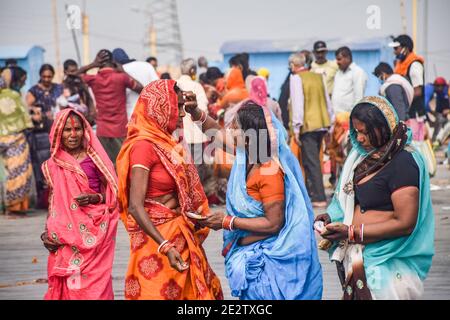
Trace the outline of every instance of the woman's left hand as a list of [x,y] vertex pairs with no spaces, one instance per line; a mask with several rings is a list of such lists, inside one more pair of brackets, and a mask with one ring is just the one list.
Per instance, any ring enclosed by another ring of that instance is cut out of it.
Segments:
[[321,234],[322,237],[328,240],[333,241],[338,241],[348,239],[348,226],[342,223],[330,223],[325,226],[326,230],[325,232]]
[[83,194],[85,193],[78,195],[75,199],[80,206],[86,206],[90,204],[96,204],[100,202],[100,199],[98,194]]
[[221,212],[215,212],[215,213],[208,215],[206,219],[204,220],[199,220],[198,223],[203,227],[208,227],[214,230],[218,230],[222,229],[222,223],[225,216],[225,213]]

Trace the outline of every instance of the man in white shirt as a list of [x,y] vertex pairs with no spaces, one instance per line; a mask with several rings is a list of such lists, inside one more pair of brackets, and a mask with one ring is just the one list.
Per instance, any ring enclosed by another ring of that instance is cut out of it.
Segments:
[[351,112],[356,103],[364,97],[368,77],[364,70],[354,63],[352,59],[352,51],[347,47],[341,47],[335,52],[336,59],[339,69],[335,75],[333,92],[332,95],[332,102],[334,109],[336,115],[342,112]]
[[[208,141],[207,136],[203,134],[199,127],[195,125],[189,116],[183,117],[183,140],[189,145],[192,157],[199,173],[200,178],[203,181],[205,177],[206,166],[204,165],[203,152],[203,144]],[[191,58],[182,61],[180,66],[182,75],[177,81],[177,86],[184,91],[192,91],[196,96],[198,107],[203,111],[208,112],[208,100],[205,92],[201,84],[195,81],[197,72],[197,68],[195,60]]]
[[[126,73],[141,83],[143,87],[147,86],[151,82],[159,79],[159,78],[153,66],[149,63],[142,61],[137,61],[134,59],[130,59],[126,52],[122,48],[117,48],[112,51],[114,61],[121,64]],[[127,88],[126,93],[126,106],[128,119],[130,119],[134,109],[136,103],[139,97],[139,94]]]
[[338,167],[342,166],[345,160],[346,148],[345,143],[346,139],[344,139],[348,132],[348,122],[349,116],[353,108],[364,96],[368,77],[364,70],[354,63],[351,50],[347,47],[341,47],[335,52],[336,60],[339,69],[336,73],[334,80],[334,84],[332,96],[332,104],[334,109],[335,119],[333,130],[328,148],[331,162],[331,176],[329,180],[333,186],[337,178]]

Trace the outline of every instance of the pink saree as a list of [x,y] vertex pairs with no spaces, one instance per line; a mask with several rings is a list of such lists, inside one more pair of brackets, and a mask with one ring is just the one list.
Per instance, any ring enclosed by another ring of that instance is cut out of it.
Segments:
[[[42,170],[50,187],[49,212],[47,219],[46,226],[48,237],[64,245],[54,253],[50,253],[48,260],[48,291],[43,299],[50,300],[107,300],[114,299],[112,284],[112,269],[119,212],[117,201],[117,178],[112,164],[89,124],[81,114],[71,109],[65,109],[58,114],[50,133],[51,145],[51,157],[42,165]],[[89,205],[84,207],[78,206],[74,198],[82,193],[96,193],[89,186],[88,178],[76,160],[61,148],[63,129],[71,112],[80,116],[84,125],[84,141],[88,155],[106,179],[105,204]]]

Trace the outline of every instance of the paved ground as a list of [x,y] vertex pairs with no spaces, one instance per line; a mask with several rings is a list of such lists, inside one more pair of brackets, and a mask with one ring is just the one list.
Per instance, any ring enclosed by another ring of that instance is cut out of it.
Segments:
[[[46,215],[43,211],[30,214],[25,218],[12,220],[0,215],[0,300],[11,299],[42,299],[47,287],[46,283],[39,283],[46,278],[46,262],[47,252],[41,244],[39,236],[43,229]],[[437,176],[432,179],[432,187],[437,190],[432,191],[433,201],[436,219],[436,253],[431,271],[425,283],[425,292],[424,299],[450,299],[450,171],[440,164]],[[116,255],[113,272],[114,286],[116,299],[123,299],[124,276],[128,258],[128,238],[122,225],[120,223],[118,233]],[[221,232],[212,232],[206,241],[205,248],[210,262],[213,268],[220,277],[226,299],[231,299],[230,292],[224,273],[223,259],[220,254],[222,243]],[[322,263],[324,275],[324,299],[339,299],[341,294],[340,288],[334,265],[329,262],[325,253],[320,251],[320,259]]]

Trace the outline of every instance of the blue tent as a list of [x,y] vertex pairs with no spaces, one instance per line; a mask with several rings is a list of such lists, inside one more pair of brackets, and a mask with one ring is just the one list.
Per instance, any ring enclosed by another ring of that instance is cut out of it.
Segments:
[[[270,72],[269,85],[269,91],[271,96],[277,99],[279,96],[280,88],[288,73],[288,59],[290,54],[294,52],[298,52],[305,49],[312,51],[313,45],[318,38],[312,39],[288,40],[245,40],[224,42],[220,50],[223,56],[223,61],[219,68],[228,69],[228,60],[235,54],[245,52],[249,53],[250,57],[250,66],[253,70],[257,70],[262,67],[268,68]],[[362,39],[350,38],[339,38],[319,39],[326,42],[329,50],[328,59],[332,60],[336,59],[334,53],[340,46],[347,46],[352,50],[354,62],[364,69],[368,75],[368,83],[366,91],[366,95],[378,94],[379,85],[378,81],[372,74],[373,70],[380,61],[386,62],[392,65],[394,60],[393,49],[387,46],[391,38],[387,37],[381,38]]]
[[25,45],[20,46],[0,46],[0,67],[5,67],[5,61],[12,58],[17,60],[19,66],[27,71],[27,80],[25,85],[22,90],[26,91],[33,85],[39,81],[39,70],[41,66],[44,62],[44,54],[45,50],[41,46]]

